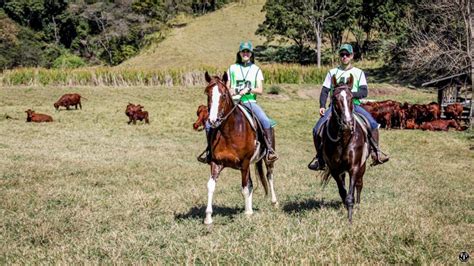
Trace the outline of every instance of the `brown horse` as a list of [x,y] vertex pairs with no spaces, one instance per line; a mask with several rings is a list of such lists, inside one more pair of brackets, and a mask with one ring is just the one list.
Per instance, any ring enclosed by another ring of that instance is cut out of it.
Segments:
[[[211,174],[207,184],[208,192],[208,201],[206,211],[205,224],[212,224],[212,199],[218,177],[221,171],[226,167],[241,170],[241,178],[242,194],[245,200],[245,214],[250,216],[253,212],[252,206],[253,186],[250,171],[250,164],[255,163],[257,172],[260,180],[265,190],[265,194],[268,194],[268,187],[270,187],[272,205],[278,205],[274,189],[273,180],[273,163],[269,162],[264,159],[264,152],[256,146],[257,141],[260,140],[258,132],[255,131],[241,110],[233,101],[230,93],[226,85],[228,77],[225,72],[221,80],[218,76],[211,77],[206,71],[205,79],[208,83],[205,89],[205,93],[208,97],[209,121],[211,128],[210,137],[211,151]],[[265,161],[267,172],[265,180],[263,169],[263,161]]]
[[[369,144],[365,130],[356,120],[353,113],[353,97],[351,91],[353,80],[352,74],[348,80],[348,84],[337,84],[335,76],[332,77],[332,82],[335,89],[332,98],[332,110],[331,115],[327,123],[323,129],[325,131],[322,137],[323,145],[323,157],[327,165],[327,169],[323,177],[323,182],[327,184],[330,175],[336,180],[340,196],[345,205],[348,210],[348,217],[350,224],[352,221],[352,216],[354,201],[354,189],[357,188],[357,198],[356,202],[360,204],[360,196],[363,184],[363,178],[366,168],[366,162],[369,152]],[[346,171],[349,175],[349,191],[347,192],[345,186],[345,177]]]

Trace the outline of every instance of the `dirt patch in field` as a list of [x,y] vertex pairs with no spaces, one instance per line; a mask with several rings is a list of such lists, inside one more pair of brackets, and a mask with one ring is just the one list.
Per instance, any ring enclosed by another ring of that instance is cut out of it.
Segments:
[[298,96],[303,99],[319,99],[320,94],[321,90],[322,89],[306,89],[304,90],[298,90],[297,93]]
[[[369,87],[369,97],[376,97],[388,95],[396,95],[402,92],[402,88],[391,86],[376,86],[374,87]],[[303,90],[298,90],[297,93],[298,96],[303,99],[319,99],[321,89],[305,89]]]

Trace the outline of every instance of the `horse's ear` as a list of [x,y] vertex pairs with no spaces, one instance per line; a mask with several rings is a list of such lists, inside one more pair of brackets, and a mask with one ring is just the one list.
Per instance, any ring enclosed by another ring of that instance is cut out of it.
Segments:
[[349,76],[347,84],[349,89],[352,89],[352,85],[353,85],[354,78],[352,74],[350,74],[350,78]]
[[222,79],[223,82],[226,83],[227,83],[228,79],[228,75],[227,72],[224,72]]
[[205,79],[209,84],[211,80],[211,78],[208,72],[206,70],[205,75]]
[[332,86],[334,89],[337,85],[336,77],[334,74],[331,79]]

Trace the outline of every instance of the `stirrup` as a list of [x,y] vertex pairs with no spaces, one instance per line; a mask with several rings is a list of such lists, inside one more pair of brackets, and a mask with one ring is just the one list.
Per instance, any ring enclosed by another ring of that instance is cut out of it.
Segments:
[[[376,160],[372,160],[374,161],[371,163],[371,166],[374,166],[382,164],[388,161],[389,161],[389,157],[386,154],[379,150],[380,151],[376,151],[375,156],[376,154]],[[382,155],[383,157],[381,160]]]
[[307,167],[308,167],[308,169],[316,171],[320,170],[324,170],[325,166],[320,164],[318,158],[316,157],[314,157],[310,163],[309,163]]
[[273,162],[279,159],[278,155],[272,150],[268,150],[266,156],[266,160],[269,162]]
[[207,164],[210,162],[210,158],[209,158],[207,149],[205,150],[198,156],[197,155],[197,160],[202,163]]

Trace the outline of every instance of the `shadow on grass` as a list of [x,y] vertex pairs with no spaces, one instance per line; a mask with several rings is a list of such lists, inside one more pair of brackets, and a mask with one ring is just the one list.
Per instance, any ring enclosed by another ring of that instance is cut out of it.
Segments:
[[[202,205],[204,206],[197,207],[193,207],[186,213],[181,213],[175,214],[175,220],[194,219],[204,219],[205,215],[206,206]],[[242,208],[234,207],[225,207],[213,205],[213,216],[222,216],[230,218],[232,220],[237,215],[243,213],[243,209]]]
[[332,200],[328,201],[311,199],[307,199],[305,200],[297,201],[293,202],[289,202],[282,207],[283,211],[289,214],[294,214],[303,211],[318,209],[325,208],[338,209],[344,206],[340,200]]

